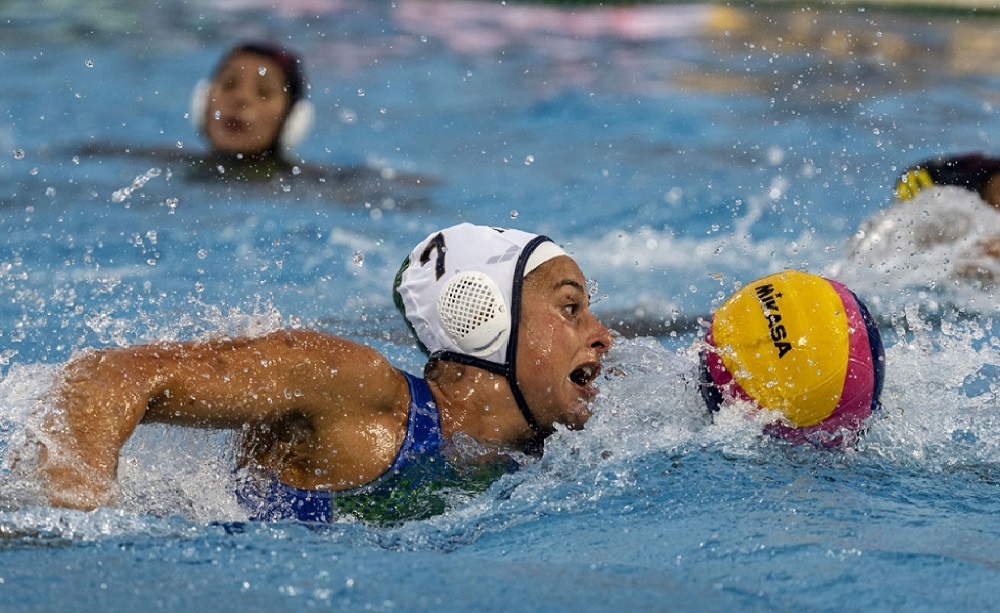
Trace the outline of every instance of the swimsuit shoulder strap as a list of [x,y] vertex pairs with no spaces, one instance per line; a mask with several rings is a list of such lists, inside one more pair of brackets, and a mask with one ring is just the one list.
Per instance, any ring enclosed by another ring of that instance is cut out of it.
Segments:
[[434,453],[440,449],[443,441],[439,413],[428,384],[426,380],[403,371],[408,383],[410,395],[409,413],[406,437],[399,454],[396,463],[409,457]]

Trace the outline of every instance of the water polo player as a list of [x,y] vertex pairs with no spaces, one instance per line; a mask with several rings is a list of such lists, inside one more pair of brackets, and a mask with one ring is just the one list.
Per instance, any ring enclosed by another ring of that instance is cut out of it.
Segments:
[[898,200],[910,200],[922,190],[932,186],[952,185],[965,188],[976,193],[986,202],[996,208],[1000,207],[1000,160],[979,153],[971,153],[949,157],[928,160],[907,168],[902,174],[895,188],[895,195]]
[[894,188],[895,201],[891,206],[882,208],[863,220],[847,242],[845,252],[858,268],[892,276],[898,284],[923,288],[956,284],[973,289],[993,287],[1000,278],[1000,218],[995,214],[1000,208],[1000,160],[977,152],[927,160],[905,169]]
[[192,161],[189,176],[196,179],[217,179],[257,182],[277,180],[285,190],[294,184],[296,195],[316,193],[343,203],[369,206],[372,201],[391,208],[426,208],[421,190],[439,183],[434,178],[377,166],[339,166],[329,167],[295,158],[292,149],[309,134],[315,115],[314,105],[306,98],[307,86],[301,58],[288,49],[270,43],[249,42],[236,45],[225,54],[209,79],[198,82],[192,95],[190,116],[195,128],[206,138],[210,147],[209,155]]
[[579,429],[587,421],[602,357],[613,343],[608,330],[591,313],[583,274],[573,259],[544,235],[463,224],[431,234],[412,251],[397,275],[394,294],[407,322],[429,357],[424,379],[399,371],[371,347],[321,332],[290,329],[255,338],[157,344],[89,351],[71,361],[56,391],[56,408],[38,440],[40,470],[51,504],[89,510],[114,500],[120,450],[140,423],[158,422],[197,427],[241,429],[241,471],[259,477],[249,486],[239,486],[239,497],[252,518],[331,520],[342,501],[388,499],[407,494],[399,485],[413,483],[408,471],[443,463],[442,446],[459,434],[492,448],[534,452],[557,424]]
[[221,60],[210,80],[199,82],[192,95],[191,118],[195,126],[206,138],[213,154],[209,158],[206,168],[215,169],[221,164],[236,165],[227,172],[247,172],[251,169],[264,176],[269,176],[280,170],[291,169],[283,155],[303,139],[311,126],[314,114],[313,105],[305,98],[306,84],[301,59],[291,51],[268,43],[243,43],[232,48]]
[[279,155],[282,150],[293,147],[307,134],[314,113],[311,105],[305,98],[306,85],[300,58],[287,49],[265,43],[244,43],[233,48],[222,58],[210,81],[199,83],[192,97],[192,120],[197,128],[204,133],[213,150],[232,154],[255,155]]
[[307,98],[307,85],[301,58],[290,50],[265,42],[244,42],[231,47],[222,57],[209,78],[198,81],[191,95],[189,117],[195,129],[207,142],[209,151],[198,153],[176,146],[141,147],[133,143],[87,143],[82,152],[89,156],[142,156],[169,162],[179,161],[189,168],[188,176],[197,179],[214,177],[226,179],[257,181],[291,177],[295,162],[291,150],[307,136],[312,126],[315,113],[313,105]]
[[[89,142],[81,148],[84,159],[109,156],[146,159],[159,165],[166,164],[171,173],[157,167],[135,177],[146,196],[152,199],[156,184],[162,181],[170,182],[176,168],[183,180],[209,184],[220,182],[224,186],[214,197],[236,202],[242,193],[300,200],[318,198],[320,203],[356,206],[380,210],[426,210],[431,205],[428,190],[441,183],[438,178],[388,166],[383,163],[327,165],[301,158],[294,150],[312,130],[316,111],[308,96],[308,88],[302,59],[291,50],[268,42],[243,42],[226,51],[208,78],[198,81],[191,94],[188,116],[198,134],[207,141],[207,152],[178,144],[169,146],[142,146],[135,143]],[[116,191],[114,197],[128,197],[134,189]],[[172,191],[163,198],[177,196]],[[237,184],[241,191],[232,191]]]

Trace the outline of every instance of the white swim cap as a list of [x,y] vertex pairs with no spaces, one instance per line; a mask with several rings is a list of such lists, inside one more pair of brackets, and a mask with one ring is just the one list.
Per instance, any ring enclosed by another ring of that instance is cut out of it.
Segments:
[[547,237],[517,230],[487,227],[463,223],[432,234],[416,246],[402,264],[394,282],[394,300],[421,347],[432,359],[452,361],[482,368],[501,375],[507,380],[513,397],[528,425],[536,435],[532,450],[541,450],[538,445],[545,435],[527,404],[515,377],[518,328],[523,277],[548,260],[567,254]]
[[521,288],[524,276],[545,262],[566,253],[547,237],[518,230],[487,227],[464,223],[431,234],[413,249],[398,272],[394,286],[394,299],[419,343],[431,358],[448,359],[482,367],[505,375],[512,383]]

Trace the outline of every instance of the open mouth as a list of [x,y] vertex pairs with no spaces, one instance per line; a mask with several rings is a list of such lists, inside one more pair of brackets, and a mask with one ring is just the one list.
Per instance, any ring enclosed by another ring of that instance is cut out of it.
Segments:
[[228,117],[224,119],[223,124],[226,130],[233,133],[244,133],[247,129],[247,123],[236,117]]
[[573,370],[570,375],[570,380],[579,387],[586,388],[590,386],[596,378],[600,372],[600,365],[596,364],[585,364]]

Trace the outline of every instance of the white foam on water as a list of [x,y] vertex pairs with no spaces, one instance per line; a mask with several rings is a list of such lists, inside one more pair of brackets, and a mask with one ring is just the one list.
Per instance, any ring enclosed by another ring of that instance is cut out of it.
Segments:
[[988,252],[988,247],[1000,238],[1000,214],[972,191],[953,186],[934,186],[921,191],[912,199],[895,203],[882,209],[864,221],[845,246],[844,258],[828,264],[826,272],[851,287],[856,292],[873,297],[871,307],[885,313],[901,313],[907,304],[918,301],[926,313],[942,313],[954,309],[969,313],[990,315],[998,312],[994,289],[1000,276],[1000,258]]

